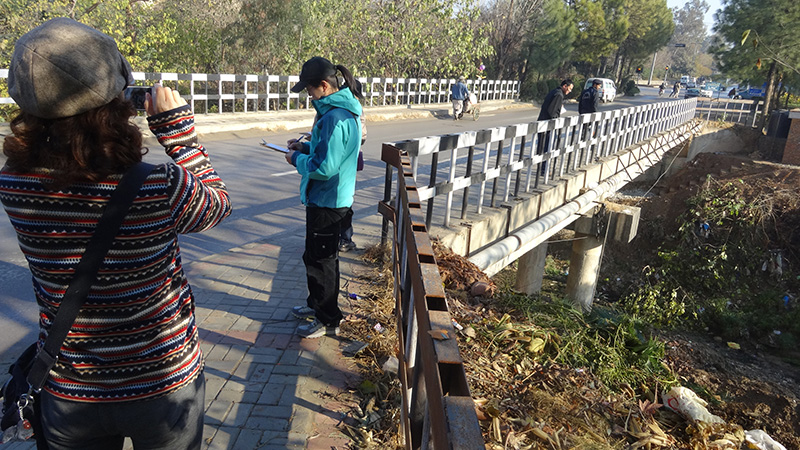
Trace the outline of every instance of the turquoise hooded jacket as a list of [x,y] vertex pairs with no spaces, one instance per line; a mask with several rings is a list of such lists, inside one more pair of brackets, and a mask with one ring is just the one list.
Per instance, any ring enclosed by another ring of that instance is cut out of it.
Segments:
[[295,152],[292,161],[301,177],[300,192],[302,204],[310,207],[343,208],[352,206],[355,189],[357,163],[361,142],[361,125],[358,118],[362,115],[362,108],[357,99],[347,87],[325,97],[311,101],[320,118],[313,127],[310,143],[304,144],[303,152]]

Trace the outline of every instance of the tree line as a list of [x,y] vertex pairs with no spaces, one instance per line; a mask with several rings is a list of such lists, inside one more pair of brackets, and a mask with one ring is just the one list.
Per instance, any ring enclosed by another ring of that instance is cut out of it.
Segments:
[[16,38],[52,17],[68,16],[97,28],[115,38],[121,50],[137,71],[172,72],[297,74],[303,61],[316,54],[349,67],[357,75],[366,76],[434,78],[459,76],[533,80],[577,74],[618,76],[667,43],[674,29],[673,14],[662,0],[295,0],[4,0],[0,6],[0,66],[7,68]]
[[[135,70],[149,72],[295,74],[307,58],[318,54],[351,69],[358,76],[431,78],[478,77],[521,80],[525,98],[541,98],[550,86],[543,83],[572,76],[577,81],[594,75],[621,81],[632,76],[637,67],[644,67],[644,75],[649,75],[652,56],[658,53],[657,80],[669,65],[672,79],[684,74],[703,75],[719,72],[752,83],[770,82],[774,92],[796,80],[800,33],[794,31],[800,8],[793,0],[724,0],[712,37],[707,37],[703,17],[709,6],[704,0],[689,0],[684,7],[671,10],[663,0],[145,0],[5,0],[0,3],[0,67],[8,67],[15,41],[25,32],[53,17],[66,16],[84,22],[114,37]],[[752,30],[746,46],[742,38],[744,30]]]

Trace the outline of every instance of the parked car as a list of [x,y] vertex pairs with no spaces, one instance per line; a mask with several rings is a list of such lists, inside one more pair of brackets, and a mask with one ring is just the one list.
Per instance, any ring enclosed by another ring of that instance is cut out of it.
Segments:
[[584,89],[586,89],[592,86],[594,80],[596,79],[601,81],[600,94],[600,98],[603,103],[611,102],[615,99],[617,91],[615,84],[612,80],[605,78],[589,78],[586,82]]
[[712,98],[714,95],[714,90],[704,87],[700,87],[702,88],[699,88],[701,98],[702,97],[707,97]]
[[690,81],[686,83],[686,87],[689,88],[697,88],[696,82]]
[[701,89],[695,88],[688,88],[685,93],[684,98],[687,98],[698,97],[701,95],[700,90]]
[[762,97],[758,95],[754,95],[748,90],[744,90],[742,91],[737,91],[736,96],[735,94],[734,99],[744,99],[748,100],[756,98],[762,98]]

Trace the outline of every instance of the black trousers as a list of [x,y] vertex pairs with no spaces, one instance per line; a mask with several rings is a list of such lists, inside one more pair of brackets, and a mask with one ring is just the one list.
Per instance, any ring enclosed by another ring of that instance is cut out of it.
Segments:
[[[549,153],[549,147],[552,131],[548,131],[539,134],[538,138],[537,155]],[[547,173],[548,167],[548,161],[542,161],[540,168],[540,173],[543,177]]]
[[302,258],[306,268],[308,289],[307,306],[314,309],[316,318],[326,326],[337,326],[343,317],[338,305],[340,271],[339,270],[338,247],[341,223],[351,208],[332,208],[306,207],[306,227],[305,250]]
[[352,219],[354,214],[352,208],[348,208],[348,211],[343,219],[341,223],[340,237],[340,241],[352,242],[352,237],[354,233],[352,223]]

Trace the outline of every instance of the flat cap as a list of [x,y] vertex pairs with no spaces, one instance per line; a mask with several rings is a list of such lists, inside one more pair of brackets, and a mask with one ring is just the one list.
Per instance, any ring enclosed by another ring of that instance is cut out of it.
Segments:
[[113,38],[93,28],[68,18],[61,17],[50,20],[28,32],[16,42],[10,66],[8,82],[10,95],[24,112],[46,119],[70,117],[107,104],[121,93],[132,80],[130,64],[119,51]]

